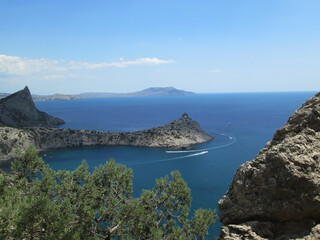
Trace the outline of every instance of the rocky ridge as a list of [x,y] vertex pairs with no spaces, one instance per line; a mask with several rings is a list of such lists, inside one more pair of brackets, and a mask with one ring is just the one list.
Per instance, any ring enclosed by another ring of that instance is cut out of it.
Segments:
[[219,211],[220,220],[223,224],[219,239],[320,239],[320,92],[316,96],[306,101],[301,108],[295,111],[284,126],[277,131],[272,139],[259,153],[253,161],[246,162],[239,167],[235,175],[228,191],[219,202]]
[[0,100],[0,126],[21,127],[56,127],[56,126],[64,123],[64,121],[58,118],[53,117],[46,113],[39,111],[34,104],[28,87],[25,87],[24,89],[8,96]]
[[132,132],[107,132],[87,130],[62,129],[41,127],[33,128],[22,128],[0,127],[0,161],[14,158],[16,146],[24,150],[32,143],[39,151],[51,149],[99,145],[122,145],[142,147],[184,148],[187,148],[191,145],[206,142],[214,138],[199,127],[199,123],[193,120],[185,113],[182,117],[168,124],[150,129]]
[[143,147],[187,148],[191,145],[206,142],[212,139],[213,137],[201,129],[199,123],[189,118],[188,114],[184,113],[182,117],[168,124],[159,127],[133,132],[109,132],[69,129],[64,129],[52,128],[59,124],[64,123],[62,119],[55,118],[43,112],[38,111],[34,104],[28,87],[5,98],[0,100],[0,160],[8,160],[15,157],[15,149],[19,148],[23,151],[33,144],[39,151],[51,149],[99,145],[123,145]]

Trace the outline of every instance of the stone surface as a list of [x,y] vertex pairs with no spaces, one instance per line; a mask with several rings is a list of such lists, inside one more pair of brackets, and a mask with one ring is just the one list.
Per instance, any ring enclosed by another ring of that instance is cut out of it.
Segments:
[[0,126],[21,127],[54,127],[60,124],[62,124],[65,122],[63,120],[53,117],[46,113],[39,111],[34,104],[28,87],[25,87],[24,89],[8,96],[0,100]]
[[269,221],[250,221],[238,224],[229,224],[222,227],[219,239],[234,240],[265,240],[269,239],[280,240],[299,239],[308,240],[314,240],[319,239],[320,233],[320,224],[316,224],[314,220],[308,219],[303,220],[305,221],[289,221],[282,223],[273,222]]
[[[239,167],[235,175],[228,191],[219,202],[219,211],[220,220],[224,225],[221,231],[220,239],[320,239],[319,226],[320,218],[320,105],[320,93],[306,101],[301,108],[295,111],[286,124],[276,132],[273,138],[260,152],[253,161],[246,162]],[[295,228],[300,230],[296,233]]]

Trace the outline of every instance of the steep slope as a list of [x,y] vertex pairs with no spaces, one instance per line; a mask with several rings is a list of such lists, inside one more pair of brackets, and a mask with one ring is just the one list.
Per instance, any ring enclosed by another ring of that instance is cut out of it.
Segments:
[[315,97],[306,101],[301,108],[295,111],[286,124],[276,132],[272,140],[259,153],[254,160],[241,165],[238,169],[227,193],[219,202],[220,219],[223,224],[219,239],[320,239],[320,122],[320,92]]
[[24,89],[8,96],[0,100],[0,126],[23,127],[54,127],[60,124],[64,124],[64,121],[60,119],[51,116],[46,113],[39,111],[34,104],[28,87],[25,87]]

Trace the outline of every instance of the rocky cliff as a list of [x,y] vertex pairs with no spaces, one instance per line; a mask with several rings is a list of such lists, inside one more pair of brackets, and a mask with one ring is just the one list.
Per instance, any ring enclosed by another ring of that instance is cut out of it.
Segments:
[[306,101],[301,108],[295,111],[286,124],[276,132],[273,138],[259,153],[253,161],[247,162],[239,167],[236,173],[228,191],[219,202],[220,219],[223,224],[219,239],[320,239],[320,113],[320,92],[315,97]]
[[34,104],[28,87],[25,87],[24,89],[8,96],[0,100],[0,126],[23,127],[54,127],[60,124],[62,124],[65,122],[63,120],[53,117],[46,113],[39,111]]
[[121,145],[145,147],[185,148],[187,148],[191,145],[206,142],[212,139],[213,137],[201,129],[199,123],[193,120],[185,113],[182,117],[168,124],[159,127],[133,132],[109,132],[82,130],[47,128],[43,127],[33,128],[26,128],[20,129],[8,127],[0,127],[0,160],[5,160],[14,158],[15,154],[15,148],[18,147],[25,149],[31,144],[35,145],[37,149],[42,150],[61,148],[66,148],[83,146],[104,145]]

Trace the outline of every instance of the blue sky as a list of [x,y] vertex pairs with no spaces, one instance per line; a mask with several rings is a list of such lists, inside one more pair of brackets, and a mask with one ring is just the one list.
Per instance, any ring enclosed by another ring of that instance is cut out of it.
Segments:
[[0,5],[0,92],[13,92],[28,85],[32,92],[40,94],[65,93],[77,93],[90,91],[109,92],[131,92],[150,87],[162,87],[169,86],[201,93],[206,92],[246,92],[269,91],[319,91],[320,75],[320,0],[297,0],[230,0],[192,1],[188,0],[162,1],[139,0],[63,1],[29,0],[31,1],[1,0]]

